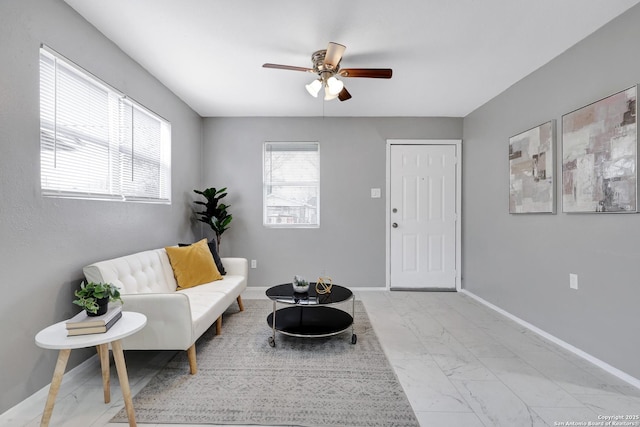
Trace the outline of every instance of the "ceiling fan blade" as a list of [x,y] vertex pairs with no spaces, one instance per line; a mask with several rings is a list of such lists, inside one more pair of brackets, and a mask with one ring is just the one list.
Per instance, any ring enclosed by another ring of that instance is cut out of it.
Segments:
[[340,101],[344,101],[348,100],[352,98],[351,94],[347,91],[346,87],[343,87],[343,88],[339,94],[338,93],[338,98]]
[[313,72],[313,69],[304,67],[291,66],[287,65],[273,64],[269,63],[265,63],[262,67],[267,68],[280,69],[296,71],[311,72]]
[[326,51],[324,62],[324,65],[334,69],[337,67],[341,60],[344,52],[346,48],[345,46],[334,42],[330,42]]
[[343,77],[354,77],[373,78],[390,79],[392,76],[392,69],[364,68],[346,68],[340,70],[339,74]]

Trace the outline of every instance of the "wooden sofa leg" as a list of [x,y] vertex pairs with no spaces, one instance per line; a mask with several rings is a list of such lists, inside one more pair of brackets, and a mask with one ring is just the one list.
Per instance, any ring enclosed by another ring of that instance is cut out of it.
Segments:
[[220,335],[222,330],[222,316],[220,316],[216,321],[216,335]]
[[238,296],[237,299],[237,301],[239,308],[240,311],[244,311],[244,308],[241,296]]
[[189,362],[190,370],[190,374],[195,375],[197,372],[196,351],[196,345],[195,343],[187,349],[187,354]]

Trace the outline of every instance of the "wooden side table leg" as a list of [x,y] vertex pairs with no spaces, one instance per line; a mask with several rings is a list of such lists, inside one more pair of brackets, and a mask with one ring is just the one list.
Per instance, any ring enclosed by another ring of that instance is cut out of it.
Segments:
[[72,349],[61,349],[59,352],[57,361],[49,391],[45,407],[41,421],[41,427],[47,427],[50,421],[56,397],[58,393],[66,367],[71,350]]
[[101,344],[96,347],[100,360],[102,373],[102,377],[104,397],[104,403],[110,403],[110,376],[109,357],[109,353],[108,344]]
[[111,342],[112,348],[120,385],[124,400],[130,427],[137,427],[134,410],[128,379],[128,376],[125,363],[121,341],[119,340]]

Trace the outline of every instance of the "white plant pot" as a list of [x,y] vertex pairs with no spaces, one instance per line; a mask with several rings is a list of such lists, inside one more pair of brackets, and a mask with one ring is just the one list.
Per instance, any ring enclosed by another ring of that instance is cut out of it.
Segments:
[[303,286],[299,286],[295,284],[292,284],[293,290],[296,293],[304,293],[308,292],[309,286],[309,284]]

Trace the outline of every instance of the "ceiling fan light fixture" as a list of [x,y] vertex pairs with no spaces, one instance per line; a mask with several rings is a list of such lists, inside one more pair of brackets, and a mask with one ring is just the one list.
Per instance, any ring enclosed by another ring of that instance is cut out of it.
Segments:
[[337,98],[339,93],[339,92],[335,94],[332,93],[329,86],[325,86],[325,95],[324,99],[325,101],[329,101]]
[[322,83],[320,79],[317,79],[312,82],[306,85],[305,86],[306,89],[312,97],[317,97],[319,92],[322,87]]
[[336,78],[337,77],[333,76],[328,79],[327,80],[326,85],[330,94],[335,97],[341,92],[344,87],[344,83]]

